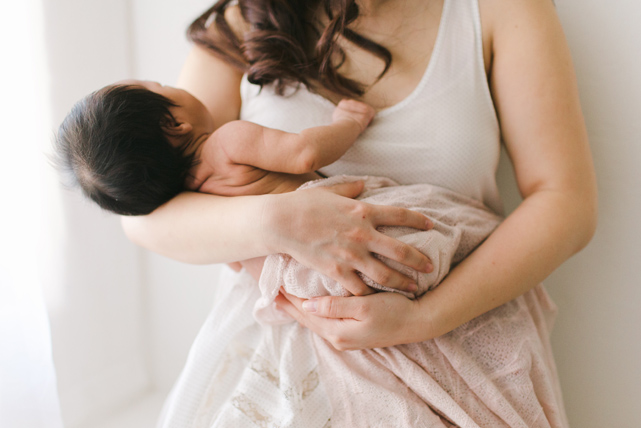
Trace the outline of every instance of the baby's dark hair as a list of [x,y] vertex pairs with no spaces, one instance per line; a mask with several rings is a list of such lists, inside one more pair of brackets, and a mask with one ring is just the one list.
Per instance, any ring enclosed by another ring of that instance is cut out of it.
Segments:
[[195,155],[185,153],[190,143],[188,138],[177,147],[173,146],[166,135],[163,125],[176,122],[169,109],[176,106],[170,99],[141,87],[130,85],[112,85],[96,91],[76,103],[59,128],[55,141],[56,163],[60,169],[71,173],[72,178],[82,189],[83,193],[104,209],[123,215],[141,215],[148,214],[184,190],[184,183],[189,171],[195,164]]

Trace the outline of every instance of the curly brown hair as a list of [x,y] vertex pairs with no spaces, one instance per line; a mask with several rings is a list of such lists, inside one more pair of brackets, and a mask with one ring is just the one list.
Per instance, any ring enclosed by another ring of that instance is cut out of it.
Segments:
[[[227,7],[236,4],[236,0],[220,0],[194,21],[187,30],[188,38],[193,42],[208,49],[221,57],[230,64],[246,73],[251,83],[262,85],[274,83],[277,93],[282,94],[285,88],[302,83],[312,90],[316,85],[345,96],[358,96],[364,93],[364,84],[344,77],[338,72],[345,59],[345,53],[336,41],[340,37],[380,58],[386,65],[378,77],[380,79],[388,70],[392,60],[391,53],[384,47],[348,28],[359,16],[359,7],[354,0],[321,0],[311,1],[289,0],[237,0],[240,14],[250,28],[241,41],[227,21],[225,14]],[[321,7],[328,21],[324,26],[314,15]],[[208,29],[209,24],[217,26],[215,36]]]

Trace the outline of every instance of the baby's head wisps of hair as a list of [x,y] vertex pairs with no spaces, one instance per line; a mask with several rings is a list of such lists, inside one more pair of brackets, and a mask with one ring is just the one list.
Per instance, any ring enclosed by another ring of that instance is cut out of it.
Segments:
[[170,110],[177,105],[168,98],[138,85],[122,85],[116,84],[101,89],[85,97],[76,104],[60,126],[55,139],[56,164],[61,170],[69,172],[72,178],[81,188],[83,193],[104,209],[123,215],[143,215],[151,212],[184,190],[184,183],[189,171],[195,164],[194,154],[186,152],[190,136],[185,136],[185,141],[172,145],[166,133],[166,125],[176,122]]

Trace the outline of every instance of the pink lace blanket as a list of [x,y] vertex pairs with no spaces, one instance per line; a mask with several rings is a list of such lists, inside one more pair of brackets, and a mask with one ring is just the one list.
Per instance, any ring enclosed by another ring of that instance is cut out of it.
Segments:
[[[332,407],[331,426],[342,427],[518,427],[568,427],[549,342],[555,307],[540,284],[524,295],[459,327],[447,334],[429,341],[385,348],[339,352],[321,338],[312,334],[321,377]],[[303,187],[327,186],[349,180],[362,179],[366,180],[366,189],[359,199],[370,203],[400,206],[419,211],[432,220],[435,226],[429,231],[395,227],[381,228],[382,232],[412,245],[430,257],[435,268],[431,274],[422,274],[383,258],[384,262],[417,280],[419,295],[438,285],[453,266],[475,249],[497,226],[501,219],[479,202],[439,187],[428,185],[399,186],[386,178],[344,176],[308,183]],[[254,316],[262,324],[277,324],[292,321],[287,315],[274,308],[273,301],[281,284],[290,293],[305,298],[322,295],[347,295],[341,286],[330,279],[301,265],[286,254],[267,257],[259,283],[262,296],[254,307]],[[370,286],[382,290],[387,289],[363,276]]]

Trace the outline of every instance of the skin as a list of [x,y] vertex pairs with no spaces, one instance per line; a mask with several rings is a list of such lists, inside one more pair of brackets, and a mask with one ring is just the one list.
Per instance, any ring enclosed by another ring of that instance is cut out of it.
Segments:
[[[191,171],[186,183],[187,189],[216,195],[229,196],[272,194],[294,191],[305,182],[321,178],[315,171],[334,162],[343,155],[370,123],[376,111],[367,104],[354,100],[341,99],[333,112],[331,124],[309,128],[295,134],[261,126],[251,122],[239,120],[228,122],[216,129],[211,116],[205,106],[187,91],[149,81],[127,80],[119,84],[139,86],[168,98],[175,105],[169,108],[174,121],[162,125],[171,143],[178,147],[188,142],[187,151],[196,155],[198,163]],[[258,281],[264,262],[264,256],[240,262],[232,267],[245,267]],[[410,284],[404,291],[416,291],[416,284]],[[427,270],[433,270],[430,264]]]
[[252,195],[293,191],[306,181],[320,178],[315,170],[334,162],[351,146],[368,125],[375,113],[371,107],[354,100],[342,100],[335,109],[332,124],[309,128],[297,133],[290,133],[265,127],[249,122],[240,120],[229,122],[212,132],[205,142],[197,148],[199,163],[192,172],[192,176],[186,186],[193,190],[227,196]]
[[[437,288],[414,302],[394,293],[378,293],[366,296],[316,298],[306,302],[284,293],[276,300],[283,310],[341,350],[388,346],[432,339],[528,291],[589,242],[596,227],[596,187],[593,166],[569,51],[551,0],[480,0],[486,70],[502,130],[502,138],[513,163],[523,202],[479,248],[455,268]],[[373,228],[382,224],[420,223],[424,220],[404,212],[389,212],[349,200],[361,190],[357,184],[328,191],[307,191],[253,198],[243,202],[216,201],[183,194],[145,219],[125,219],[124,228],[134,241],[175,258],[194,261],[228,261],[278,251],[285,253],[344,284],[356,282],[354,270],[360,270],[382,284],[398,287],[402,277],[376,267],[370,252],[377,252],[420,268],[427,262],[398,243],[379,237]],[[360,1],[365,13],[355,27],[360,33],[388,47],[395,61],[387,75],[371,86],[361,100],[379,109],[396,104],[412,91],[427,66],[436,34],[443,1],[388,1]],[[198,96],[220,122],[236,119],[240,106],[240,74],[200,48],[193,48],[179,83]],[[363,82],[374,82],[381,62],[355,49],[347,49],[348,59],[342,73]],[[240,33],[247,27],[231,11],[227,13]],[[225,224],[229,233],[218,235],[212,223]],[[234,108],[221,111],[222,99]],[[336,94],[322,93],[331,100],[339,99]],[[198,228],[191,231],[188,222],[195,221]],[[214,82],[210,75],[222,77]],[[296,233],[303,230],[307,237]]]
[[126,80],[119,84],[139,86],[166,97],[176,105],[169,108],[174,122],[162,124],[173,146],[182,146],[188,141],[187,153],[195,153],[198,163],[190,173],[186,186],[190,190],[226,196],[252,195],[293,191],[306,181],[321,178],[315,171],[334,162],[345,153],[367,127],[375,115],[375,110],[367,104],[354,100],[344,99],[339,102],[333,113],[331,124],[309,128],[297,133],[290,133],[241,120],[230,121],[216,128],[207,108],[195,97],[185,90],[150,81]]

